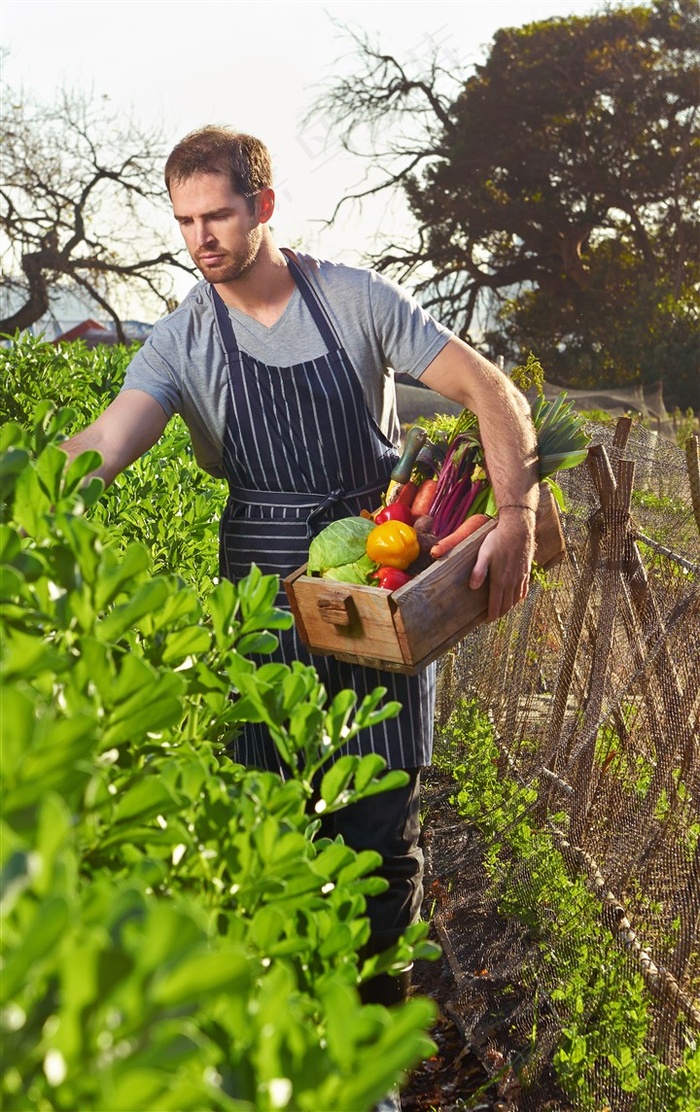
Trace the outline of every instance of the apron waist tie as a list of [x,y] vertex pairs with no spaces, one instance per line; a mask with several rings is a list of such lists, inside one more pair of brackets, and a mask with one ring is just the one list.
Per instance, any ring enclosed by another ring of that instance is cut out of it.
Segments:
[[324,494],[316,492],[303,492],[263,491],[230,486],[229,491],[229,506],[233,503],[245,505],[261,505],[275,507],[289,507],[308,508],[310,511],[307,517],[307,538],[312,539],[322,517],[332,506],[340,504],[346,509],[349,516],[353,516],[354,512],[348,500],[370,494],[384,492],[388,479],[377,479],[349,492],[340,487]]

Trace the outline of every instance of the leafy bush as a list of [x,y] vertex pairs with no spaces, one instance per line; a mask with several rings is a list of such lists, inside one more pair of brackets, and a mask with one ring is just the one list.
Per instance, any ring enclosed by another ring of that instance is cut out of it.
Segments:
[[[156,455],[142,459],[133,477],[101,496],[101,482],[86,479],[96,460],[89,452],[68,466],[58,443],[77,415],[42,402],[27,419],[7,422],[1,432],[0,582],[2,711],[3,976],[0,981],[4,1038],[3,1107],[55,1109],[358,1109],[370,1107],[398,1077],[434,1048],[426,1033],[434,1015],[431,1002],[417,998],[396,1009],[360,1005],[358,986],[364,979],[436,953],[420,923],[387,953],[364,962],[359,955],[369,933],[365,899],[386,884],[374,874],[380,858],[322,838],[309,805],[312,778],[321,776],[321,798],[327,811],[404,781],[403,772],[385,773],[382,758],[336,757],[347,736],[396,712],[380,687],[360,705],[351,691],[329,700],[313,669],[298,664],[253,666],[250,653],[268,653],[291,618],[273,605],[278,581],[255,568],[241,583],[215,582],[209,552],[196,551],[213,518],[218,491],[199,480],[177,428],[170,434],[180,447],[172,473],[189,490],[190,479],[202,500],[187,519],[173,516],[170,487],[153,497],[163,473]],[[226,747],[245,721],[265,721],[293,769],[289,780],[243,768],[229,760]],[[130,501],[129,489],[149,490],[148,513],[164,520],[147,530],[143,503]],[[177,554],[177,572],[165,570],[168,552]]]
[[82,340],[58,346],[24,332],[16,337],[11,346],[0,348],[0,419],[16,421],[26,428],[31,426],[38,403],[49,400],[56,411],[70,409],[70,417],[81,427],[96,417],[113,399],[121,387],[129,360],[135,349],[122,346],[98,346],[90,351]]

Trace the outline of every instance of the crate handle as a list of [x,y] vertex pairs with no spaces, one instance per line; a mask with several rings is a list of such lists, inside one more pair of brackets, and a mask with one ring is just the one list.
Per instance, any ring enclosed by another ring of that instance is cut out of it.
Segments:
[[324,621],[336,626],[351,626],[356,619],[357,613],[354,601],[350,594],[336,595],[318,598],[317,602],[320,616]]

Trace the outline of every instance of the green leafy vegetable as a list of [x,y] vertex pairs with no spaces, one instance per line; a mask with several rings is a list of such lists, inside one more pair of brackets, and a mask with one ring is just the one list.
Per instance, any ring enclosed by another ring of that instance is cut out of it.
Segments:
[[359,560],[329,569],[321,573],[321,577],[337,581],[359,584],[368,584],[372,575],[377,569],[377,564],[366,555]]
[[367,537],[374,527],[374,522],[368,518],[356,517],[348,517],[333,522],[326,527],[311,541],[307,567],[308,574],[350,583],[367,584],[372,572],[376,570],[377,565],[366,556],[366,545]]
[[[471,411],[465,409],[458,415],[438,414],[423,422],[429,434],[424,452],[436,452],[434,471],[438,478],[438,489],[432,505],[433,530],[439,537],[450,534],[467,515],[482,513],[492,517],[499,511],[488,477],[477,419]],[[543,392],[543,372],[538,360],[530,353],[526,367],[514,368],[513,377],[523,389],[536,387],[538,395],[530,407],[537,437],[539,480],[548,484],[560,508],[564,509],[564,495],[552,476],[558,471],[578,466],[586,460],[590,438],[586,432],[584,420],[563,391],[551,401],[546,399]],[[443,458],[437,463],[438,444],[444,452]]]
[[559,470],[575,467],[585,460],[590,439],[583,427],[583,419],[575,413],[572,402],[566,400],[566,393],[561,393],[552,401],[548,401],[542,396],[537,398],[532,407],[532,416],[537,435],[539,458],[539,475],[542,480]]

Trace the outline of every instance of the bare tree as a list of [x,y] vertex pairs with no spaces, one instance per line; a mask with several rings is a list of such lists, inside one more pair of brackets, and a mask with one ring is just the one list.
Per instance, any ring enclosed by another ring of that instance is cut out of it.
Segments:
[[492,354],[518,361],[532,349],[559,383],[582,387],[662,380],[675,404],[697,406],[697,325],[700,312],[700,243],[697,198],[700,184],[698,72],[699,6],[691,0],[653,0],[633,6],[608,5],[598,14],[557,18],[497,31],[485,60],[466,71],[437,64],[436,55],[402,60],[389,56],[362,34],[349,34],[357,52],[353,70],[335,75],[312,110],[347,151],[363,156],[369,166],[366,181],[336,207],[386,191],[401,193],[416,224],[407,243],[392,241],[368,257],[374,266],[411,285],[424,305],[465,338],[477,326]]
[[137,290],[166,309],[173,306],[173,267],[195,273],[184,252],[172,252],[163,213],[162,169],[165,153],[160,135],[114,113],[105,98],[96,98],[82,91],[62,89],[52,104],[42,104],[30,95],[3,88],[3,133],[0,145],[0,246],[3,262],[2,287],[8,308],[0,322],[1,334],[29,327],[49,310],[52,295],[61,285],[84,290],[112,320],[120,340],[125,338],[118,307],[119,297],[126,289]]

